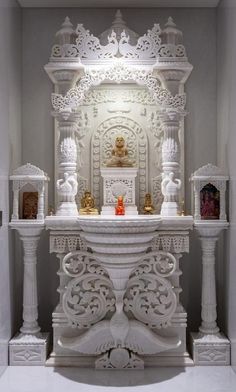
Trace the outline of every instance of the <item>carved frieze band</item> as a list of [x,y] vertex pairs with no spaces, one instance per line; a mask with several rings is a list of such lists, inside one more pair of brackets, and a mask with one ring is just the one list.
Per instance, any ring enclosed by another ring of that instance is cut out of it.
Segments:
[[156,250],[162,250],[167,252],[180,253],[188,253],[189,251],[189,237],[186,235],[174,235],[170,236],[170,235],[161,236],[162,235],[155,237],[152,242],[152,246],[151,247],[153,251]]
[[87,246],[84,240],[82,240],[80,236],[78,234],[70,235],[62,234],[64,235],[51,234],[50,237],[50,253],[65,253],[74,251],[79,249],[82,250],[87,250]]

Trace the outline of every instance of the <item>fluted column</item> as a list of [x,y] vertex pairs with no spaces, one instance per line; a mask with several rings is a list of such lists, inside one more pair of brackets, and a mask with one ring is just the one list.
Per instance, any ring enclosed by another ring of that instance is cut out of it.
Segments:
[[201,325],[199,331],[204,334],[215,334],[219,332],[219,329],[217,325],[217,310],[216,291],[215,268],[215,253],[216,243],[222,230],[227,228],[228,224],[227,222],[213,221],[195,223],[195,227],[199,235],[201,243],[202,253],[202,288],[201,311],[201,319],[202,317]]
[[18,220],[19,218],[19,182],[16,181],[13,186],[13,207],[12,220]]
[[37,219],[42,220],[44,220],[44,199],[45,187],[43,183],[39,188],[39,193],[38,204],[38,208]]
[[228,223],[220,220],[209,221],[202,221],[196,220],[194,226],[198,233],[200,238],[202,251],[202,287],[201,310],[201,324],[199,328],[199,332],[191,332],[191,343],[193,359],[195,365],[230,365],[230,341],[221,333],[217,323],[217,305],[216,290],[215,267],[215,250],[217,241],[222,230],[226,229],[228,227]]
[[29,335],[33,335],[37,334],[40,330],[38,323],[38,305],[37,282],[37,248],[41,233],[45,225],[37,222],[31,222],[29,221],[25,222],[19,221],[10,223],[11,228],[17,230],[20,236],[22,242],[23,248],[23,264],[24,268],[23,279],[23,323],[20,329],[21,333]]
[[202,250],[202,290],[201,311],[201,315],[202,321],[200,326],[199,331],[206,334],[213,334],[219,332],[219,329],[216,322],[217,316],[216,305],[217,307],[216,298],[215,270],[215,248],[218,237],[214,237],[208,238],[200,237]]
[[164,139],[162,145],[162,192],[164,197],[164,201],[162,205],[161,211],[161,215],[170,216],[175,216],[180,213],[179,198],[181,188],[180,173],[180,160],[181,156],[179,136],[179,131],[181,119],[182,118],[181,114],[175,111],[166,111],[160,115],[162,126],[164,133]]
[[49,343],[49,333],[45,332],[40,332],[40,327],[38,323],[38,304],[37,281],[37,248],[41,233],[44,228],[44,224],[36,221],[19,220],[18,222],[10,222],[10,228],[18,230],[23,247],[23,263],[24,267],[23,282],[23,315],[22,313],[23,322],[19,332],[9,341],[9,364],[18,366],[25,365],[44,365],[47,358]]

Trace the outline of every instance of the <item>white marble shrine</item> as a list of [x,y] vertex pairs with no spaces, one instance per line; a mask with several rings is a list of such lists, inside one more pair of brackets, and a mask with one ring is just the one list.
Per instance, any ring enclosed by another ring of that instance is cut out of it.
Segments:
[[[227,228],[225,209],[225,194],[227,177],[216,167],[210,164],[197,170],[192,177],[194,199],[193,216],[184,216],[182,209],[184,174],[183,144],[186,96],[184,92],[184,85],[192,71],[192,66],[188,61],[181,34],[171,17],[162,29],[157,23],[141,37],[127,27],[119,10],[111,27],[97,38],[79,23],[75,30],[67,17],[56,35],[56,42],[45,70],[54,84],[56,92],[52,93],[53,116],[56,120],[56,139],[57,163],[55,172],[56,200],[56,214],[47,215],[47,174],[30,164],[17,169],[12,177],[14,197],[11,227],[19,232],[24,251],[24,279],[23,324],[19,334],[10,341],[10,365],[35,365],[82,366],[100,369],[133,369],[163,365],[167,366],[229,364],[230,343],[220,332],[217,323],[215,283],[215,245],[221,231]],[[188,352],[186,341],[187,314],[181,303],[180,294],[181,256],[189,251],[189,230],[195,228],[199,234],[202,247],[202,323],[197,334],[192,334],[192,353]],[[52,315],[53,347],[49,351],[48,334],[41,333],[38,323],[37,297],[36,250],[42,230],[50,230],[50,251],[57,254],[59,269],[59,302]],[[125,139],[129,156],[134,167],[106,167],[105,162],[111,158],[111,149],[118,134]],[[84,191],[90,189],[101,215],[79,215],[80,201]],[[26,191],[38,193],[37,211],[28,211],[24,217],[24,186]],[[155,215],[142,214],[146,192],[152,193]],[[116,216],[114,206],[118,195],[123,195],[127,213],[123,216]]]

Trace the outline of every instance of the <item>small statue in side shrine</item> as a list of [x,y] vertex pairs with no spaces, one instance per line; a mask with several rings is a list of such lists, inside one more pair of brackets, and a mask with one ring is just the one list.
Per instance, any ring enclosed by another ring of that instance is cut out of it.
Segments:
[[128,150],[125,146],[125,141],[123,136],[117,136],[115,141],[115,145],[111,152],[112,156],[106,163],[107,168],[108,167],[131,167],[133,166],[133,162],[128,158]]
[[144,214],[153,214],[154,210],[154,208],[152,204],[151,194],[149,193],[148,192],[145,196],[145,200],[143,210],[144,210]]
[[118,196],[117,201],[117,205],[115,207],[115,215],[125,215],[125,208],[123,198],[123,196]]
[[81,200],[81,207],[79,211],[79,214],[82,215],[98,215],[98,211],[95,207],[95,204],[94,199],[89,191],[85,191],[84,195]]

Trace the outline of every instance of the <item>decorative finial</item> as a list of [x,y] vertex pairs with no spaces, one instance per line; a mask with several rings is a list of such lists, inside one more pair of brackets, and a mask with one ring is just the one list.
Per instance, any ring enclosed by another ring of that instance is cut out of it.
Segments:
[[67,16],[65,19],[65,20],[62,25],[62,27],[73,27],[73,24],[71,22],[69,17]]
[[67,16],[61,26],[61,29],[56,33],[56,37],[58,38],[60,44],[68,44],[72,43],[71,40],[73,41],[73,37],[76,35],[69,17]]
[[164,25],[167,27],[176,27],[176,24],[174,22],[172,17],[168,17],[167,23]]
[[174,22],[172,17],[168,17],[167,23],[166,23],[164,28],[162,32],[162,43],[165,44],[170,44],[177,45],[182,44],[183,39],[182,34],[183,33],[179,30]]
[[116,10],[118,11],[116,12],[114,21],[112,23],[113,27],[115,25],[119,25],[126,26],[126,22],[123,19],[123,18],[122,14],[120,10]]

